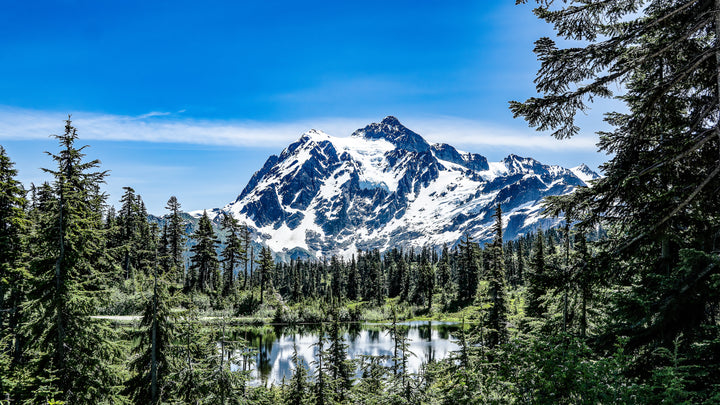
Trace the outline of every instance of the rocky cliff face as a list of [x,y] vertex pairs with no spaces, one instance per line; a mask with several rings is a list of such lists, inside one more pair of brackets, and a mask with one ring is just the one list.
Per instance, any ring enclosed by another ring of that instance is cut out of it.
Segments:
[[314,256],[338,254],[348,255],[359,249],[432,246],[453,245],[467,232],[481,242],[491,240],[492,214],[497,203],[502,204],[505,222],[505,237],[511,239],[538,228],[552,226],[559,220],[540,218],[540,201],[544,196],[565,194],[599,176],[584,165],[573,169],[544,165],[533,159],[511,155],[499,162],[489,162],[481,155],[462,152],[447,144],[429,144],[421,136],[405,127],[395,117],[387,117],[382,122],[369,125],[344,138],[331,136],[312,129],[277,156],[271,156],[260,171],[256,172],[236,200],[220,209],[208,210],[208,214],[217,217],[223,212],[229,213],[254,228],[256,238],[278,252],[305,251]]

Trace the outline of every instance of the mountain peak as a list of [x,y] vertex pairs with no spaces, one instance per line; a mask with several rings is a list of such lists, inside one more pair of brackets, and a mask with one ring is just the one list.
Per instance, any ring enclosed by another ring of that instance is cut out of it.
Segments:
[[392,116],[387,116],[381,121],[381,125],[382,124],[390,126],[403,126],[400,122],[396,117]]
[[387,116],[379,123],[372,123],[361,129],[356,130],[351,136],[362,137],[368,139],[384,139],[394,144],[397,148],[415,152],[425,152],[430,149],[430,145],[419,135],[401,124],[399,120],[393,116]]
[[587,184],[590,185],[589,181],[594,180],[601,178],[601,176],[587,166],[586,164],[582,163],[580,166],[574,167],[570,169],[576,176],[582,180]]
[[326,140],[330,138],[330,135],[329,135],[324,132],[320,130],[312,129],[308,130],[310,131],[305,132],[301,138],[306,138],[317,141],[320,140]]

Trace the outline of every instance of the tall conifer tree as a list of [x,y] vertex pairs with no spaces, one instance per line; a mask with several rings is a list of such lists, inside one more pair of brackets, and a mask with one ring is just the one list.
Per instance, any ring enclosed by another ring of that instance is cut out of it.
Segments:
[[458,299],[463,302],[468,302],[473,300],[477,292],[478,277],[479,273],[478,260],[478,249],[477,245],[469,234],[465,234],[465,239],[460,241],[459,248],[459,257],[457,283]]
[[259,264],[260,266],[259,270],[260,286],[260,302],[263,303],[264,301],[264,293],[267,288],[272,289],[272,273],[275,266],[273,258],[272,253],[268,247],[262,247],[260,254]]
[[227,235],[226,245],[222,252],[223,272],[223,283],[222,296],[230,296],[236,288],[235,276],[236,268],[245,252],[241,238],[241,228],[237,220],[231,215],[223,215],[222,226]]
[[507,341],[507,302],[505,281],[504,277],[505,271],[505,258],[503,252],[503,228],[501,205],[498,204],[494,213],[495,222],[493,226],[493,230],[495,234],[494,240],[490,248],[491,250],[490,266],[488,274],[488,298],[490,305],[487,318],[488,326],[488,345],[491,349]]
[[[646,375],[658,362],[653,359],[658,347],[674,351],[676,339],[697,343],[682,345],[675,352],[686,357],[685,363],[704,367],[709,377],[699,378],[693,388],[716,386],[720,383],[720,361],[716,351],[700,349],[711,347],[701,342],[718,341],[717,317],[714,310],[720,302],[712,281],[720,272],[714,239],[720,230],[720,200],[716,197],[720,186],[720,122],[720,1],[668,0],[540,2],[534,13],[554,26],[560,38],[582,41],[576,46],[561,48],[551,38],[539,38],[534,49],[542,64],[535,81],[540,96],[510,104],[514,114],[525,118],[531,126],[552,131],[557,138],[572,137],[580,131],[574,120],[577,112],[586,110],[589,102],[598,97],[615,98],[625,104],[624,112],[607,112],[606,120],[614,130],[600,133],[599,149],[612,157],[603,167],[604,176],[591,187],[552,201],[558,208],[569,203],[578,212],[582,231],[590,231],[599,223],[611,231],[599,255],[605,269],[605,279],[617,283],[614,316],[603,329],[608,347],[620,336],[629,336],[627,349],[638,354],[639,368]],[[622,89],[622,94],[614,96],[613,88]]]
[[176,282],[181,282],[185,276],[185,268],[182,255],[183,254],[186,235],[184,222],[181,216],[181,206],[176,197],[172,195],[168,200],[166,208],[171,212],[166,216],[167,222],[167,230],[168,248],[171,260],[174,276]]
[[83,147],[76,149],[77,131],[67,119],[64,134],[55,136],[62,148],[58,154],[49,154],[57,164],[57,170],[43,169],[55,178],[52,189],[53,199],[46,202],[40,213],[38,231],[33,243],[31,299],[28,305],[32,364],[35,378],[29,382],[33,397],[44,400],[54,397],[75,404],[94,404],[110,399],[115,393],[117,379],[111,365],[118,353],[109,342],[113,332],[101,322],[90,319],[96,306],[103,263],[108,263],[104,250],[102,211],[105,196],[99,192],[100,185],[104,180],[105,172],[92,171],[100,165],[98,160],[84,161]]
[[133,333],[139,341],[135,349],[135,355],[130,364],[134,374],[126,385],[126,393],[131,395],[134,402],[138,404],[158,404],[167,399],[170,392],[169,381],[172,356],[171,352],[174,333],[174,328],[172,324],[173,316],[170,306],[165,280],[157,274],[157,269],[153,275],[153,287],[150,295],[143,310],[143,315],[140,323],[141,329]]
[[219,263],[216,250],[219,243],[213,230],[211,221],[207,215],[207,212],[203,212],[203,216],[199,219],[197,230],[191,237],[197,242],[190,250],[192,254],[191,259],[190,272],[192,276],[191,282],[189,288],[196,289],[203,292],[214,292],[219,289],[220,285],[219,269],[218,265]]
[[525,301],[525,316],[532,318],[541,318],[545,315],[544,305],[542,301],[542,297],[545,293],[545,277],[545,263],[544,240],[541,229],[538,229],[533,246],[532,258],[531,263],[530,272],[527,276],[527,285]]
[[23,347],[23,339],[20,330],[22,315],[22,305],[25,300],[26,283],[29,275],[26,268],[26,234],[28,226],[25,210],[26,206],[25,193],[21,185],[16,179],[17,171],[13,168],[14,164],[7,155],[5,149],[0,145],[0,375],[0,395],[4,396],[10,389],[6,384],[5,379],[10,376],[13,368],[18,365]]

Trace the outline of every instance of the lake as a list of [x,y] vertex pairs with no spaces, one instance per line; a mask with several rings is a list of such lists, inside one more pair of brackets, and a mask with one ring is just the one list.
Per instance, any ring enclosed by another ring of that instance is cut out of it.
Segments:
[[[240,355],[233,368],[251,371],[251,385],[279,384],[284,380],[289,381],[293,372],[292,356],[293,346],[297,347],[298,357],[313,373],[314,369],[313,363],[316,358],[319,325],[302,325],[298,326],[250,327],[237,332],[236,336],[244,338],[255,352],[243,359]],[[402,333],[406,335],[409,350],[412,354],[407,357],[408,372],[413,373],[418,372],[422,364],[435,360],[441,360],[447,357],[454,351],[459,349],[454,333],[460,328],[459,324],[433,321],[412,321],[398,324]],[[348,346],[347,350],[349,359],[358,360],[365,356],[383,356],[387,358],[385,364],[389,366],[393,355],[394,344],[389,332],[390,324],[380,323],[356,323],[343,325],[342,331],[345,342]]]

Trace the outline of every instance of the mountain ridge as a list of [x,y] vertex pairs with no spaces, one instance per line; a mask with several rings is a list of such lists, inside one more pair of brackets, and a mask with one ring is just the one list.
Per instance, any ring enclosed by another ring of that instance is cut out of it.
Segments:
[[[600,176],[584,165],[569,169],[554,165],[545,165],[534,159],[511,154],[499,162],[489,162],[480,154],[459,151],[449,144],[430,144],[423,137],[402,125],[396,117],[388,116],[379,123],[373,123],[355,131],[348,137],[335,137],[315,129],[308,131],[277,155],[271,155],[234,201],[221,208],[207,211],[216,222],[223,213],[230,213],[253,229],[255,239],[278,251],[286,251],[299,248],[316,257],[336,254],[348,256],[359,249],[386,249],[394,247],[410,247],[454,245],[466,232],[482,243],[491,239],[492,212],[498,202],[503,205],[505,234],[509,240],[540,227],[546,228],[557,224],[561,220],[544,218],[539,215],[541,199],[549,195],[566,194]],[[192,212],[197,218],[202,211]]]

